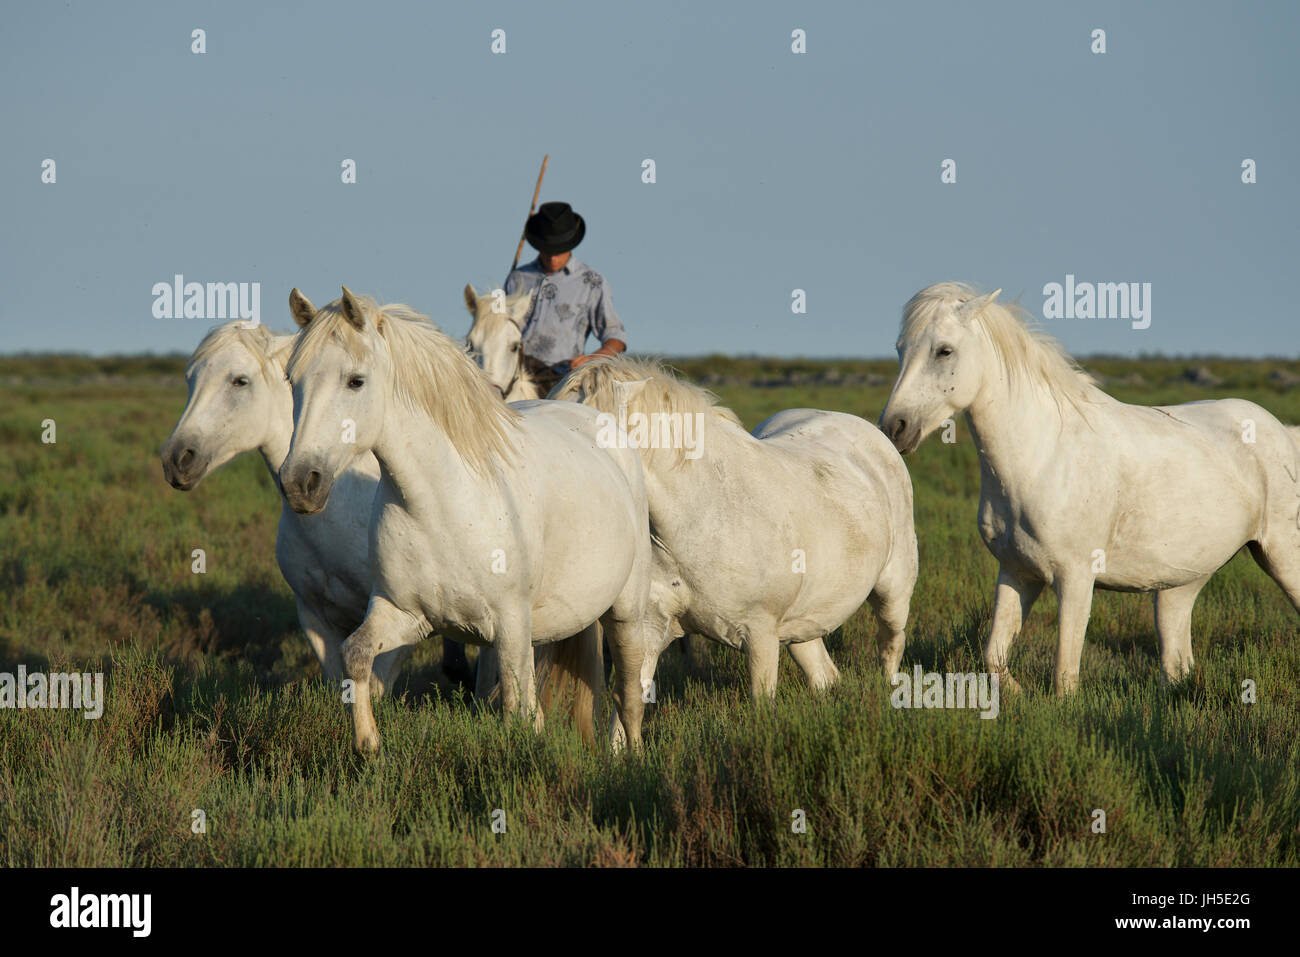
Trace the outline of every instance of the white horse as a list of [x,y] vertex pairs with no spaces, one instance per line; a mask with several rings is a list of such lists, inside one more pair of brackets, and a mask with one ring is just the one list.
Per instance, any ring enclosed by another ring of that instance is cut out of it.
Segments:
[[655,546],[651,604],[657,627],[649,627],[641,683],[649,687],[660,653],[682,633],[701,634],[746,653],[753,699],[774,695],[780,646],[785,645],[814,688],[829,687],[839,675],[821,640],[869,600],[878,622],[878,648],[886,675],[896,674],[903,654],[906,622],[918,568],[910,476],[900,456],[874,425],[846,414],[799,408],[776,413],[751,433],[707,391],[677,379],[659,365],[622,358],[593,360],[568,375],[551,394],[601,409],[608,434],[625,427],[627,443],[641,450]]
[[[278,472],[290,446],[293,428],[293,400],[284,366],[296,336],[272,334],[265,326],[236,321],[216,327],[198,345],[185,372],[190,395],[185,409],[161,453],[164,476],[174,488],[191,491],[205,476],[244,452],[259,450],[272,477],[278,483]],[[276,547],[277,564],[295,596],[300,624],[328,682],[342,680],[341,643],[363,621],[372,583],[367,565],[369,515],[379,476],[378,462],[369,454],[357,458],[341,476],[328,507],[318,515],[301,516],[282,504]],[[376,658],[374,692],[383,695],[412,649],[401,648]]]
[[1052,586],[1060,601],[1054,686],[1059,695],[1075,689],[1094,588],[1153,593],[1163,672],[1171,681],[1183,677],[1193,664],[1190,624],[1194,600],[1206,581],[1244,545],[1300,610],[1300,430],[1286,427],[1260,406],[1236,398],[1163,407],[1128,406],[1100,391],[1054,341],[1024,324],[1022,310],[957,283],[940,283],[919,291],[905,307],[898,345],[900,372],[880,421],[882,429],[905,455],[947,419],[964,411],[981,463],[980,534],[1000,565],[986,664],[1010,689],[1019,688],[1007,672],[1009,647],[1044,585]]
[[628,741],[639,746],[642,705],[639,680],[651,561],[647,508],[639,458],[635,451],[599,447],[595,412],[566,402],[504,403],[479,368],[456,343],[408,307],[355,297],[345,286],[342,298],[318,311],[295,346],[287,368],[295,399],[295,432],[279,476],[287,501],[298,512],[313,513],[325,507],[336,479],[357,456],[373,451],[382,471],[369,534],[375,579],[365,620],[342,647],[346,675],[357,684],[353,713],[355,746],[364,753],[378,749],[379,737],[365,688],[376,653],[415,643],[436,628],[468,643],[493,646],[500,657],[502,706],[508,715],[531,716],[539,729],[543,713],[537,710],[533,647],[575,636],[554,656],[557,667],[578,686],[576,709],[584,737],[593,737],[592,707],[604,679],[597,620],[608,637],[619,681],[614,697]]
[[532,378],[522,348],[522,330],[531,310],[533,298],[531,293],[523,293],[506,298],[503,291],[496,290],[483,296],[478,295],[472,285],[466,285],[464,292],[465,303],[474,321],[465,342],[491,382],[507,402],[544,398],[542,391]]
[[[473,321],[466,338],[466,347],[506,402],[524,401],[543,398],[542,390],[533,379],[522,349],[522,331],[532,307],[533,297],[529,292],[506,297],[503,290],[495,290],[481,297],[469,283],[464,289],[464,299]],[[489,646],[480,649],[477,661],[475,696],[485,701],[494,700],[499,678],[499,671],[495,653]]]

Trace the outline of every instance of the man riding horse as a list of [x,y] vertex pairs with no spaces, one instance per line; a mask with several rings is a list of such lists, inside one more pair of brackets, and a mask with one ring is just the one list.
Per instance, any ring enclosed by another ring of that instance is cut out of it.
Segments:
[[[547,202],[526,221],[525,238],[539,254],[536,259],[511,271],[504,288],[507,296],[528,292],[533,294],[533,306],[522,331],[523,360],[530,375],[545,395],[566,373],[598,355],[617,355],[626,349],[624,328],[613,308],[609,286],[604,277],[572,256],[571,252],[585,237],[585,221],[565,202]],[[602,344],[593,354],[584,353],[588,336],[595,336]]]

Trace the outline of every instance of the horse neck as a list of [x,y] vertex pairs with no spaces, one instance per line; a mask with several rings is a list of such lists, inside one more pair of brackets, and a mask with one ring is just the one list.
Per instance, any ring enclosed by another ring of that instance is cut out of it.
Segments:
[[1072,421],[1080,419],[1080,414],[1068,397],[1055,394],[1047,383],[1036,377],[1022,375],[1013,387],[1006,374],[988,378],[965,415],[983,467],[995,474],[1002,486],[1011,486],[1019,475],[1036,475],[1036,469],[1025,469],[1025,465],[1047,460],[1056,454],[1057,447]]
[[288,454],[292,439],[293,427],[292,416],[285,422],[280,422],[278,417],[272,416],[273,422],[268,428],[268,434],[258,449],[274,482],[278,482],[280,468]]
[[474,473],[443,431],[426,413],[414,411],[401,401],[391,401],[385,415],[382,434],[372,450],[381,468],[381,483],[386,483],[400,493],[400,498],[408,512],[462,512],[466,495],[480,495],[489,485]]

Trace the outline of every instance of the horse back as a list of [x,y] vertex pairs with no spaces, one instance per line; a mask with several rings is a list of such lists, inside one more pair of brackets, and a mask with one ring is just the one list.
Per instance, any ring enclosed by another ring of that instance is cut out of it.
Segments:
[[775,414],[756,427],[752,434],[771,450],[787,454],[817,475],[826,476],[828,466],[841,471],[847,468],[864,483],[879,491],[890,506],[890,515],[896,521],[911,527],[913,504],[913,492],[909,472],[900,454],[875,425],[859,417],[844,413],[812,409],[790,409]]
[[807,483],[821,491],[823,496],[857,517],[872,538],[880,540],[884,518],[882,564],[898,553],[915,555],[916,543],[913,516],[913,490],[909,472],[898,451],[876,426],[862,418],[845,413],[811,409],[793,409],[780,412],[761,423],[752,434],[774,455],[785,459],[786,466],[798,469]]

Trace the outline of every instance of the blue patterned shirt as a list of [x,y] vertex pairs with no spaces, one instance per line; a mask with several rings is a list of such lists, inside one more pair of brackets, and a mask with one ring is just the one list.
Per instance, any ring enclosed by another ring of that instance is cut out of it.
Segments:
[[523,353],[548,366],[564,362],[584,353],[588,336],[593,334],[603,344],[611,339],[627,340],[624,328],[613,308],[608,284],[598,272],[571,256],[564,267],[549,275],[545,273],[538,258],[512,271],[504,288],[507,295],[530,291],[534,293],[534,305],[523,330]]

